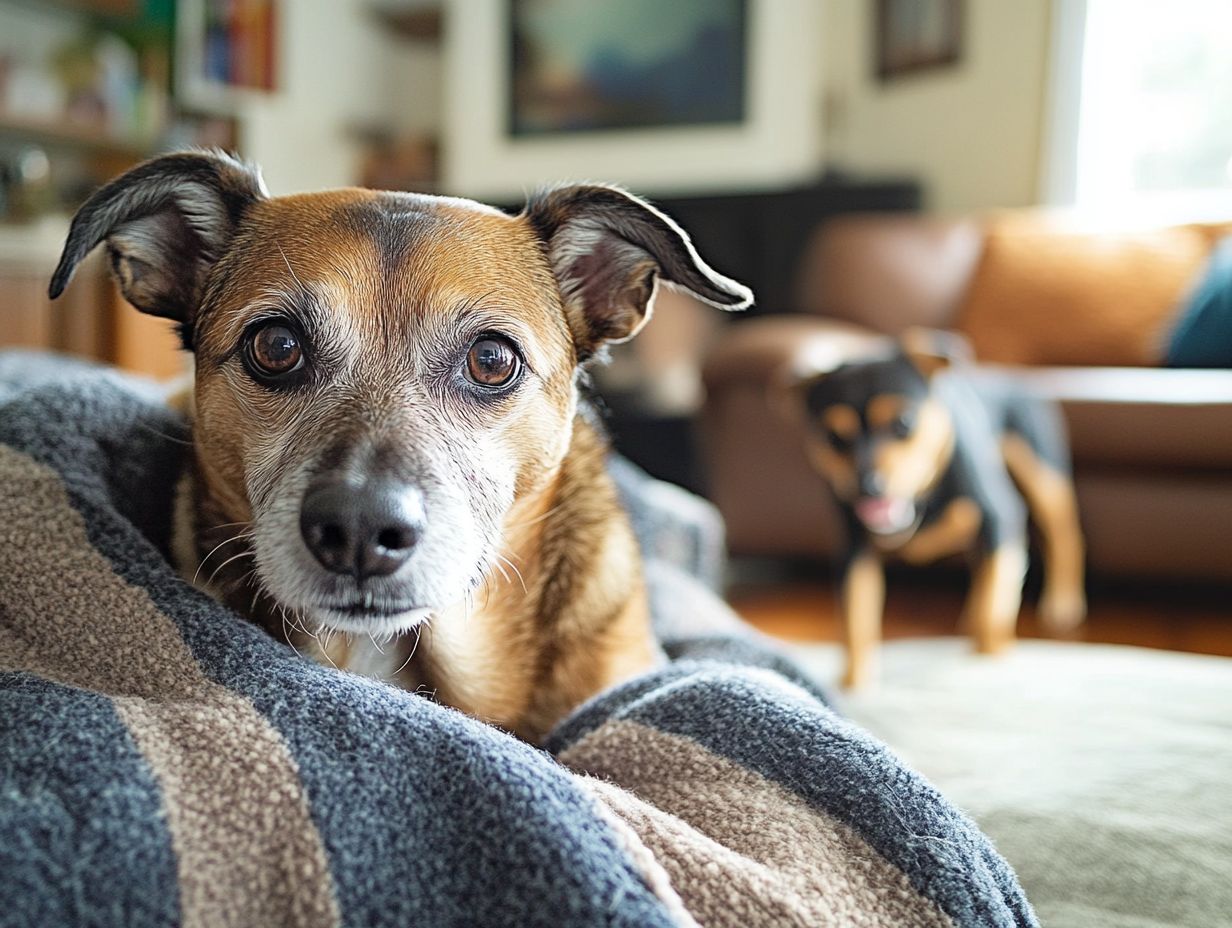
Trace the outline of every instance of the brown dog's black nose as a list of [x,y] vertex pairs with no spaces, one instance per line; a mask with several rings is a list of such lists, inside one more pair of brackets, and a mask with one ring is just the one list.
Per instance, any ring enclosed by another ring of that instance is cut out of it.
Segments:
[[886,481],[882,474],[876,471],[867,471],[859,475],[859,491],[862,496],[873,498],[880,497],[886,490]]
[[308,489],[301,510],[301,531],[307,546],[319,563],[331,572],[353,575],[358,582],[368,577],[391,575],[408,559],[423,530],[424,516],[422,494],[415,488],[391,481],[375,480],[360,485],[333,480],[315,484]]

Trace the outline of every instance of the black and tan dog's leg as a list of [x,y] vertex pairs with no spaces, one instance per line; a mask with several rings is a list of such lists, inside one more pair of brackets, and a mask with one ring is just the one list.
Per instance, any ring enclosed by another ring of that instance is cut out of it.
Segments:
[[846,665],[843,677],[843,686],[851,688],[859,687],[868,682],[874,662],[874,656],[880,640],[885,593],[884,567],[878,556],[866,550],[854,554],[846,564],[842,580],[841,607],[846,649]]
[[965,609],[965,625],[974,635],[976,650],[980,653],[996,653],[1011,643],[1014,637],[1027,564],[1027,551],[1025,538],[1020,537],[1000,542],[985,553],[975,566]]
[[1040,531],[1044,560],[1044,585],[1039,608],[1039,615],[1044,625],[1052,632],[1068,632],[1081,624],[1086,614],[1085,581],[1085,547],[1079,521],[1076,497],[1071,479],[1048,464],[1036,454],[1026,440],[1016,435],[1010,435],[1003,442],[1004,456],[1011,473],[1027,501],[1033,518]]

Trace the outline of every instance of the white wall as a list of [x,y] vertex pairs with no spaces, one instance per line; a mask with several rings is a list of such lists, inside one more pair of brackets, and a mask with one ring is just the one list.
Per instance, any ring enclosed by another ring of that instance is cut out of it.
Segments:
[[431,130],[440,122],[439,58],[435,50],[394,37],[370,15],[368,0],[297,0],[281,4],[279,90],[271,95],[251,95],[241,104],[245,155],[262,166],[271,193],[280,194],[355,184],[362,152],[353,130],[373,126],[406,130]]
[[1036,204],[1049,42],[1050,0],[967,0],[964,58],[958,66],[882,83],[872,74],[873,3],[869,0],[826,0],[825,70],[828,101],[827,160],[860,173],[903,173],[923,180],[932,209],[950,212]]
[[821,93],[823,29],[820,0],[750,0],[750,66],[752,73],[749,126],[742,128],[695,128],[653,132],[637,131],[570,136],[552,140],[508,138],[505,134],[506,81],[509,47],[504,6],[491,0],[451,0],[445,23],[444,63],[443,178],[446,189],[459,194],[498,199],[516,197],[535,185],[572,179],[616,181],[646,192],[772,187],[816,177],[822,161]]
[[967,0],[966,44],[961,65],[883,84],[872,75],[872,0],[751,0],[752,127],[748,130],[692,129],[663,133],[627,132],[554,141],[506,139],[503,84],[508,46],[503,4],[492,0],[446,0],[445,35],[440,48],[398,40],[370,18],[367,0],[283,3],[280,93],[245,102],[246,152],[265,167],[267,182],[276,194],[354,183],[361,151],[349,129],[378,123],[408,132],[441,132],[443,185],[452,192],[493,199],[517,198],[536,184],[572,179],[617,180],[646,193],[768,188],[814,178],[824,161],[861,175],[898,174],[918,177],[926,184],[932,208],[947,212],[1027,205],[1037,201],[1052,0]]

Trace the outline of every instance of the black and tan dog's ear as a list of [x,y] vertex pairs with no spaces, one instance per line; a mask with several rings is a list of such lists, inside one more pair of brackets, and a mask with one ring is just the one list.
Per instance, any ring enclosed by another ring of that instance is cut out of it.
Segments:
[[753,302],[751,290],[713,270],[701,259],[686,233],[674,221],[644,201],[617,188],[603,185],[575,185],[541,191],[529,200],[523,215],[544,243],[564,302],[580,357],[587,358],[604,343],[617,343],[633,337],[645,322],[656,283],[659,279],[683,289],[698,299],[725,310],[743,310]]
[[163,156],[143,163],[98,189],[75,214],[60,262],[50,282],[49,293],[53,300],[62,293],[78,265],[96,245],[106,239],[111,266],[126,299],[143,312],[190,324],[209,268],[225,251],[245,210],[267,195],[258,171],[225,153],[187,152]]
[[833,373],[833,368],[819,369],[802,364],[797,360],[780,365],[772,374],[766,387],[766,399],[772,411],[784,422],[794,425],[803,425],[808,417],[808,399],[810,391]]
[[974,359],[974,353],[969,341],[963,336],[955,332],[919,327],[912,327],[903,332],[899,339],[903,353],[926,378],[937,372],[957,364],[968,364]]

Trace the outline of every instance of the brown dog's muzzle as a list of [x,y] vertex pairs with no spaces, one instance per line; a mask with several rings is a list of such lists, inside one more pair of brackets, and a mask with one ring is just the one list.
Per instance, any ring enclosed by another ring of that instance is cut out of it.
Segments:
[[361,586],[366,578],[393,575],[409,558],[424,529],[425,511],[422,492],[411,485],[383,478],[372,479],[360,484],[334,477],[328,477],[311,485],[305,495],[300,514],[301,533],[309,550],[320,564],[332,573],[349,575]]

